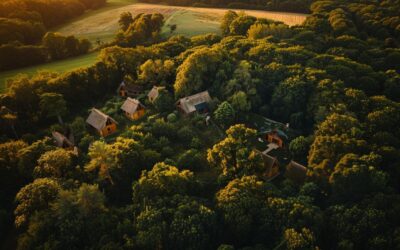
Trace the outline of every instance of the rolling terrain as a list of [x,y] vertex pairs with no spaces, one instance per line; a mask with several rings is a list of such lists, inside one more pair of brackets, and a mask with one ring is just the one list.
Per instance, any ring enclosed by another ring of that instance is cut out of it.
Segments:
[[[118,29],[118,21],[120,14],[127,11],[135,15],[139,13],[153,13],[158,12],[164,15],[166,19],[164,28],[162,34],[166,36],[170,35],[169,25],[177,25],[177,28],[173,34],[178,35],[193,36],[208,33],[220,33],[219,26],[222,16],[229,9],[184,7],[137,3],[130,0],[112,0],[104,7],[98,10],[90,11],[82,16],[73,20],[67,24],[57,28],[51,31],[58,32],[64,35],[73,35],[80,38],[87,38],[96,46],[100,43],[106,43],[112,41]],[[72,70],[81,67],[89,66],[95,62],[98,52],[94,52],[90,54],[78,57],[15,70],[0,72],[0,92],[4,91],[7,79],[11,78],[19,74],[24,74],[31,75],[42,70],[55,71],[60,73]],[[261,18],[266,18],[281,21],[291,26],[301,24],[305,19],[307,15],[303,14],[252,10],[245,10],[246,14]]]

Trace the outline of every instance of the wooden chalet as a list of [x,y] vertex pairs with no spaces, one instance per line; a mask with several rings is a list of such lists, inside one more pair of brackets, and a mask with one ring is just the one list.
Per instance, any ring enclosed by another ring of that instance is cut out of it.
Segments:
[[139,100],[128,97],[121,107],[121,110],[123,110],[125,115],[130,119],[132,120],[136,120],[140,118],[144,115],[145,111],[145,107],[141,103]]
[[295,183],[299,185],[303,184],[305,181],[307,173],[307,168],[304,166],[292,160],[286,167],[285,176],[287,178],[291,180]]
[[277,158],[262,152],[256,150],[256,152],[260,154],[262,158],[264,165],[265,170],[264,175],[265,178],[269,180],[279,175],[280,171],[279,170],[279,162]]
[[179,110],[186,115],[191,114],[195,112],[202,113],[208,113],[209,109],[208,104],[211,100],[211,98],[208,92],[209,91],[204,91],[191,96],[186,97],[179,99],[177,103],[176,104]]
[[115,132],[117,129],[117,122],[109,116],[101,112],[100,110],[93,108],[89,116],[86,121],[87,124],[94,128],[98,131],[100,135],[104,137]]
[[117,91],[120,96],[123,97],[136,97],[139,95],[144,93],[144,91],[143,86],[134,84],[127,84],[124,82],[122,82],[119,86]]
[[281,148],[285,147],[284,146],[285,141],[289,138],[287,136],[282,130],[276,129],[273,130],[268,132],[267,132],[266,136],[266,140],[270,143],[274,143],[280,147]]
[[62,148],[67,149],[71,149],[71,151],[74,147],[73,138],[70,139],[68,138],[64,135],[56,131],[55,130],[52,134],[53,140],[56,146]]
[[149,101],[152,103],[154,103],[154,101],[158,98],[160,91],[165,90],[165,87],[153,86],[153,87],[150,91],[147,96]]

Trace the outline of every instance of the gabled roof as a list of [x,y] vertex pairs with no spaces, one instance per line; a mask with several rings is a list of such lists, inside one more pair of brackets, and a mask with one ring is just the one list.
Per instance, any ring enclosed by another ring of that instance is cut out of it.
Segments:
[[195,111],[196,111],[196,105],[203,103],[206,103],[211,101],[211,98],[208,92],[209,91],[204,91],[191,96],[186,97],[179,99],[177,103],[180,107],[185,113],[191,113]]
[[124,82],[122,82],[119,87],[118,90],[118,91],[122,88],[123,88],[128,92],[138,92],[143,91],[143,86],[135,84],[127,84]]
[[121,107],[122,110],[130,114],[134,114],[137,110],[140,106],[141,107],[145,108],[144,107],[140,102],[139,100],[128,97]]
[[295,182],[300,184],[304,182],[306,177],[307,172],[307,168],[304,166],[292,160],[286,167],[285,176]]
[[109,116],[100,111],[100,110],[93,108],[89,116],[86,121],[87,123],[98,130],[99,130],[103,129],[106,125],[107,120],[111,120],[113,122],[117,124],[117,122]]
[[52,135],[55,141],[57,146],[60,147],[62,147],[64,144],[65,143],[72,147],[73,145],[73,144],[67,137],[60,133],[56,131],[55,131],[51,133],[53,134]]
[[147,96],[151,99],[153,99],[153,100],[158,97],[159,93],[159,91],[165,89],[165,87],[155,86],[153,86],[153,87],[150,91]]

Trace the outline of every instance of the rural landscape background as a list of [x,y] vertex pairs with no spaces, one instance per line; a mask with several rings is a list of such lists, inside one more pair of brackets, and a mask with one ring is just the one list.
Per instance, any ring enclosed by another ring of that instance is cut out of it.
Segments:
[[355,249],[400,249],[400,103],[400,0],[345,0],[236,0],[1,0],[0,5],[0,249],[216,249],[220,250],[249,249]]

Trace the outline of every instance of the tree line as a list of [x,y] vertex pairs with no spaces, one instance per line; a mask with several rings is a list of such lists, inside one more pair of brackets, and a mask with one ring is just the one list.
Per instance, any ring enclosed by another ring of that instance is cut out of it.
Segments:
[[[10,69],[37,64],[43,63],[49,60],[60,59],[59,57],[54,57],[51,52],[46,54],[48,46],[42,44],[43,39],[47,31],[51,28],[64,23],[68,20],[83,14],[86,10],[99,8],[105,4],[106,0],[83,0],[79,1],[71,0],[56,1],[30,0],[17,1],[13,0],[5,0],[0,3],[0,49],[3,53],[0,53],[0,70]],[[66,39],[76,44],[75,38],[70,37]],[[85,49],[80,49],[81,53],[86,53]],[[71,55],[65,55],[61,58],[64,58]],[[76,54],[76,49],[75,52],[68,54]],[[82,42],[87,44],[87,40]],[[87,45],[82,44],[82,48]]]
[[[14,224],[18,231],[17,249],[47,248],[60,249],[92,248],[99,249],[207,249],[399,249],[399,178],[400,149],[398,124],[400,120],[400,85],[398,36],[390,31],[381,37],[369,32],[361,25],[350,25],[348,33],[337,33],[334,28],[336,23],[355,23],[361,21],[354,15],[343,16],[337,9],[337,2],[321,1],[313,4],[313,13],[303,25],[293,27],[231,11],[226,13],[221,24],[222,36],[209,34],[192,37],[175,36],[151,45],[139,46],[129,40],[130,34],[144,38],[145,44],[156,41],[140,28],[159,15],[120,16],[122,45],[103,49],[97,63],[91,67],[61,74],[42,72],[33,77],[20,76],[12,80],[6,93],[0,96],[2,140],[0,147],[0,205],[0,227],[7,228]],[[297,183],[282,176],[272,181],[263,179],[263,161],[252,149],[260,136],[250,120],[253,115],[261,115],[290,125],[296,132],[286,151],[286,156],[307,166],[306,183]],[[131,123],[118,111],[122,101],[114,93],[122,80],[150,89],[155,85],[166,87],[154,104],[141,98],[148,112],[143,119]],[[174,104],[178,98],[208,90],[213,99],[209,104],[213,123],[207,126],[201,114],[185,118],[175,110]],[[102,140],[84,127],[87,110],[94,106],[118,120],[120,131],[114,140]],[[80,154],[56,147],[48,137],[54,131],[65,133],[66,128],[73,133]],[[389,16],[396,10],[375,1],[369,11],[383,7]],[[364,3],[352,2],[353,9]],[[63,125],[58,124],[59,116],[63,117]]]

